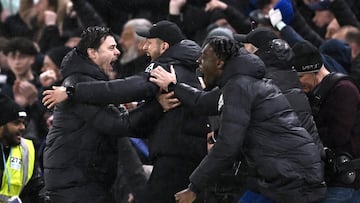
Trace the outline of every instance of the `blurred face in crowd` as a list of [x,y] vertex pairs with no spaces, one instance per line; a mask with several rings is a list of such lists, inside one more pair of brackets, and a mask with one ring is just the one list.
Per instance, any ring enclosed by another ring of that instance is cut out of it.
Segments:
[[327,10],[323,10],[321,11],[315,11],[315,14],[312,20],[316,26],[321,28],[328,25],[334,18],[334,16],[331,11]]
[[7,57],[7,61],[10,68],[17,78],[22,77],[24,77],[30,73],[31,73],[31,66],[34,62],[35,60],[35,56],[25,55],[21,53],[18,51],[14,52],[12,52],[8,53]]
[[5,146],[12,146],[19,145],[21,141],[21,138],[25,130],[25,119],[18,119],[13,121],[12,121],[2,126],[0,126],[0,138],[2,142]]
[[60,69],[61,68],[57,66],[51,59],[48,55],[45,55],[42,68],[41,67],[41,72],[51,71],[55,73],[57,78],[60,78],[61,76]]
[[107,36],[103,42],[97,50],[93,49],[94,48],[89,48],[88,51],[89,58],[96,64],[97,64],[104,73],[109,74],[113,72],[112,65],[118,58],[120,54],[120,51],[116,48],[117,44],[113,36]]
[[301,84],[302,88],[305,93],[309,93],[310,92],[314,89],[317,84],[316,81],[316,74],[314,73],[304,73],[299,75],[299,80]]
[[143,47],[144,52],[149,56],[150,56],[152,61],[156,59],[169,48],[169,44],[158,38],[150,38],[148,39],[147,39]]
[[138,47],[139,43],[139,41],[136,37],[136,34],[133,28],[131,27],[125,27],[121,35],[119,42],[121,46],[123,52],[120,60],[121,64],[124,64],[129,62],[135,59],[139,56],[139,48],[140,50],[143,48],[143,44],[139,47],[141,48]]
[[224,61],[221,60],[216,54],[213,49],[210,45],[205,45],[205,46],[199,59],[198,58],[199,66],[201,71],[204,75],[204,80],[206,87],[211,88],[215,86],[216,85],[215,83],[218,77],[221,75],[222,71],[222,66],[224,65]]
[[136,41],[135,36],[135,32],[133,28],[131,27],[124,27],[124,28],[121,35],[119,42],[123,51],[126,51],[130,49]]

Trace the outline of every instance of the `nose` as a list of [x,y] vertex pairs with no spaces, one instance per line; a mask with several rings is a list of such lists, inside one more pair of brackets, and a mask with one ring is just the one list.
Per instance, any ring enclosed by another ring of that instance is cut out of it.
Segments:
[[24,131],[26,127],[24,122],[21,122],[19,125],[19,129],[20,131]]
[[119,52],[121,51],[116,48],[115,49],[115,53],[113,53],[117,56],[119,56],[121,52]]
[[142,51],[147,51],[148,47],[148,41],[146,40],[142,48],[144,50]]

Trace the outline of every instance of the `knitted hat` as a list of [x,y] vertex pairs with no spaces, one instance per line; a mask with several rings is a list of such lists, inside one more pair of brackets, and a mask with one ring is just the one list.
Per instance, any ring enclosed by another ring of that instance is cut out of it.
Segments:
[[162,20],[153,25],[150,29],[151,30],[145,30],[140,32],[136,32],[138,35],[147,38],[158,38],[166,42],[171,46],[181,41],[185,38],[180,28],[174,23],[170,21],[164,20]]
[[321,68],[323,64],[322,58],[318,49],[308,41],[303,41],[295,44],[292,48],[294,54],[293,63],[294,67],[298,73],[305,73],[318,72]]
[[54,63],[58,67],[60,68],[62,60],[66,54],[70,51],[71,51],[71,48],[64,46],[60,46],[51,49],[45,54],[49,56],[49,57]]
[[4,125],[7,123],[19,119],[17,118],[25,117],[27,116],[26,112],[22,110],[22,108],[14,101],[7,96],[1,93],[0,94],[0,107],[1,105],[0,112],[0,126]]
[[232,31],[228,28],[224,27],[218,27],[213,29],[207,34],[206,38],[209,38],[217,36],[223,36],[229,39],[234,39],[234,35]]

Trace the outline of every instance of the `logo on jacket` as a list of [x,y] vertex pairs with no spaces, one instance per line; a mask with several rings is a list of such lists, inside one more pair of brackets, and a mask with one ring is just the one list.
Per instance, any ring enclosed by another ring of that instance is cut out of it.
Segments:
[[223,98],[223,94],[221,94],[218,101],[218,109],[219,113],[224,104]]
[[21,165],[22,161],[20,158],[14,157],[10,157],[10,168],[15,170],[19,170],[21,169]]
[[150,64],[146,67],[145,72],[149,73],[150,72],[153,70],[155,63],[152,63]]

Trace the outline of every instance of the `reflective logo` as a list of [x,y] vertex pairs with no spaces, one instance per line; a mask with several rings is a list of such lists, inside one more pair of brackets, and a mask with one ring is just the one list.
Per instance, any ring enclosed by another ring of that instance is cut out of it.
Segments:
[[222,106],[223,108],[224,103],[223,98],[223,94],[221,94],[218,101],[218,110],[220,113]]
[[148,73],[152,71],[154,67],[155,63],[150,63],[152,64],[149,64],[145,70],[145,72],[149,72]]

